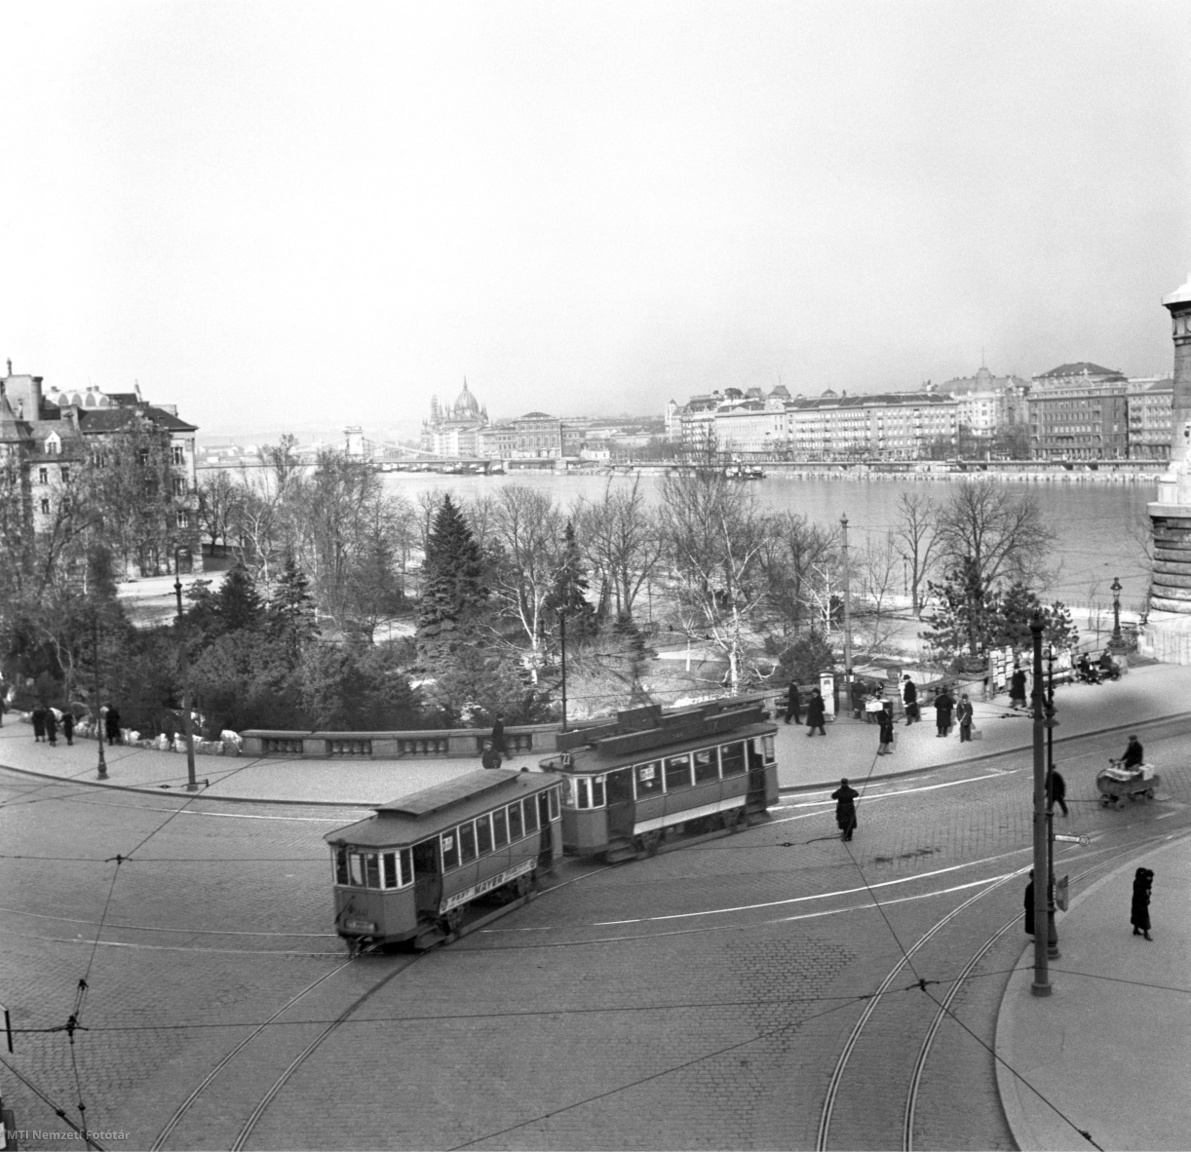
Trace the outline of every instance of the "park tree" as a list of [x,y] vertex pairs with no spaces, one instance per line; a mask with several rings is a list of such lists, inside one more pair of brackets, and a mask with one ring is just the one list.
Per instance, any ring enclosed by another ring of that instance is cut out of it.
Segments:
[[667,560],[672,575],[680,628],[689,636],[710,641],[728,664],[726,684],[734,694],[752,671],[747,658],[759,639],[762,617],[770,587],[763,555],[769,527],[750,488],[726,478],[719,470],[703,469],[668,476],[663,480],[661,517]]
[[662,551],[662,541],[656,513],[647,505],[638,475],[627,485],[609,480],[600,500],[581,502],[576,510],[575,519],[586,560],[600,590],[601,617],[610,615],[617,619],[632,619],[637,598],[655,575]]
[[922,592],[934,565],[937,546],[937,506],[929,496],[918,492],[902,492],[898,500],[898,518],[894,531],[894,538],[897,549],[904,562],[912,612],[918,616],[922,607]]
[[302,650],[318,633],[315,602],[309,591],[309,582],[291,554],[286,557],[282,571],[272,590],[268,601],[266,613],[269,629],[282,643],[290,658],[291,665],[296,664]]
[[424,671],[437,675],[449,670],[465,650],[474,648],[481,643],[481,626],[486,614],[490,591],[484,581],[484,559],[463,516],[448,494],[443,496],[426,543],[422,588],[416,625],[417,662]]
[[796,635],[804,629],[815,626],[814,607],[821,589],[823,571],[834,567],[838,551],[838,535],[831,529],[812,522],[804,515],[791,511],[785,511],[769,517],[761,553],[768,586],[767,602],[773,628],[781,636]]
[[245,495],[245,488],[236,482],[226,470],[217,469],[200,481],[198,489],[198,523],[210,543],[212,555],[219,546],[226,552],[229,538],[239,519],[239,506]]
[[596,627],[595,614],[587,598],[588,582],[582,555],[572,521],[568,520],[564,528],[562,550],[559,565],[555,572],[546,604],[547,613],[556,620],[565,614],[568,640],[579,644],[593,635]]

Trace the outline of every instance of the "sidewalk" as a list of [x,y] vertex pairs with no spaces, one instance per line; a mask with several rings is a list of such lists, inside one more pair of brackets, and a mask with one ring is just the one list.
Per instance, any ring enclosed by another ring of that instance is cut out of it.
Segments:
[[[893,754],[877,758],[878,726],[847,718],[827,724],[827,736],[807,737],[807,729],[777,721],[776,749],[782,790],[834,788],[843,775],[859,787],[864,780],[881,779],[1015,751],[1031,754],[1033,725],[1027,713],[1009,711],[1005,695],[993,701],[974,701],[975,724],[983,739],[960,745],[956,727],[948,738],[937,739],[932,708],[924,704],[921,722],[909,727],[898,721]],[[208,799],[371,807],[477,769],[478,759],[370,761],[195,756],[195,769],[202,796]],[[77,740],[68,748],[60,738],[57,747],[34,743],[31,726],[9,713],[0,732],[0,765],[22,772],[101,786],[159,791],[185,791],[187,759],[181,754],[121,746],[105,747],[109,781],[96,780],[98,754],[95,740]],[[1075,684],[1056,687],[1056,747],[1074,736],[1119,728],[1123,750],[1129,727],[1191,710],[1191,668],[1156,664],[1133,669],[1120,682],[1094,686]],[[539,755],[512,758],[511,767],[536,767]]]

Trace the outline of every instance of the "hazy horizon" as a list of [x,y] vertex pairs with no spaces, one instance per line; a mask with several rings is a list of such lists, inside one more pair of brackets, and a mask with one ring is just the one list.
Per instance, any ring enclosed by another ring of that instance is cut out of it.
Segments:
[[764,2],[411,4],[70,2],[49,6],[17,1],[2,8],[7,110],[0,127],[6,171],[0,357],[60,388],[141,389],[202,428],[282,425],[288,412],[317,413],[329,424],[381,427],[427,416],[432,394],[449,405],[464,381],[496,420],[537,409],[561,415],[661,413],[667,401],[726,387],[786,385],[792,393],[900,391],[989,369],[1024,377],[1084,359],[1136,376],[1170,373],[1170,330],[1160,298],[1186,281],[1191,260],[1191,179],[1187,120],[1191,7],[1162,2]]

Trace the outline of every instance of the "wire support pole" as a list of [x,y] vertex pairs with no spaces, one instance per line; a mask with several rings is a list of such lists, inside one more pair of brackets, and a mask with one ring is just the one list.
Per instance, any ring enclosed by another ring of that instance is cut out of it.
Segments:
[[94,708],[98,751],[97,779],[108,780],[104,743],[104,719],[101,713],[102,690],[101,686],[98,638],[98,611],[93,603],[92,624],[93,653],[95,669],[95,704]]
[[843,630],[845,683],[849,710],[852,706],[851,689],[853,675],[851,623],[850,578],[848,534],[848,520],[846,514],[841,514],[841,543],[843,586]]
[[1041,614],[1036,612],[1030,622],[1033,653],[1033,756],[1034,778],[1033,866],[1034,977],[1030,992],[1037,997],[1050,996],[1052,989],[1049,980],[1047,930],[1049,843],[1047,813],[1047,789],[1042,644],[1044,624]]
[[190,692],[190,670],[186,638],[183,631],[182,585],[180,580],[179,557],[180,549],[175,548],[175,579],[174,588],[176,597],[177,617],[177,626],[183,687],[182,703],[183,727],[187,760],[187,791],[194,792],[198,790],[196,775]]

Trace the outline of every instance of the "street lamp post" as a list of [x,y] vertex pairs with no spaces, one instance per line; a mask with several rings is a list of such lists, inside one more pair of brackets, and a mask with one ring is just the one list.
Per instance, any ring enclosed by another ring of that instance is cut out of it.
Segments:
[[183,684],[182,712],[187,761],[187,790],[193,792],[198,790],[195,767],[192,716],[191,711],[189,662],[185,636],[183,634],[182,588],[178,559],[180,549],[175,549],[175,580],[174,587],[176,598],[177,618],[176,623],[178,631],[180,656]]
[[1120,594],[1123,589],[1118,577],[1114,577],[1111,587],[1113,594],[1114,628],[1108,647],[1113,652],[1120,653],[1124,651],[1126,647],[1121,634],[1120,625]]
[[1033,867],[1034,883],[1034,979],[1030,989],[1033,995],[1041,997],[1051,995],[1048,967],[1048,940],[1042,926],[1048,922],[1049,858],[1047,815],[1047,776],[1046,767],[1042,645],[1043,621],[1040,613],[1035,612],[1030,624],[1033,646],[1033,756],[1034,778]]
[[846,514],[841,515],[843,584],[843,632],[845,683],[845,696],[850,714],[854,705],[852,690],[853,671],[852,666],[852,643],[850,617],[850,581],[848,547],[848,520]]
[[567,732],[567,701],[566,678],[566,614],[565,610],[559,613],[560,639],[561,700],[561,728],[562,732]]
[[1047,949],[1048,959],[1053,961],[1062,958],[1059,950],[1055,916],[1054,859],[1053,731],[1057,724],[1054,705],[1054,646],[1047,646],[1047,687],[1044,724],[1046,731],[1047,811]]
[[98,641],[98,628],[97,613],[92,614],[93,650],[95,669],[95,715],[98,750],[98,763],[97,778],[101,780],[108,780],[108,775],[105,757],[103,722],[101,714],[101,700],[102,692],[100,678],[100,671]]

